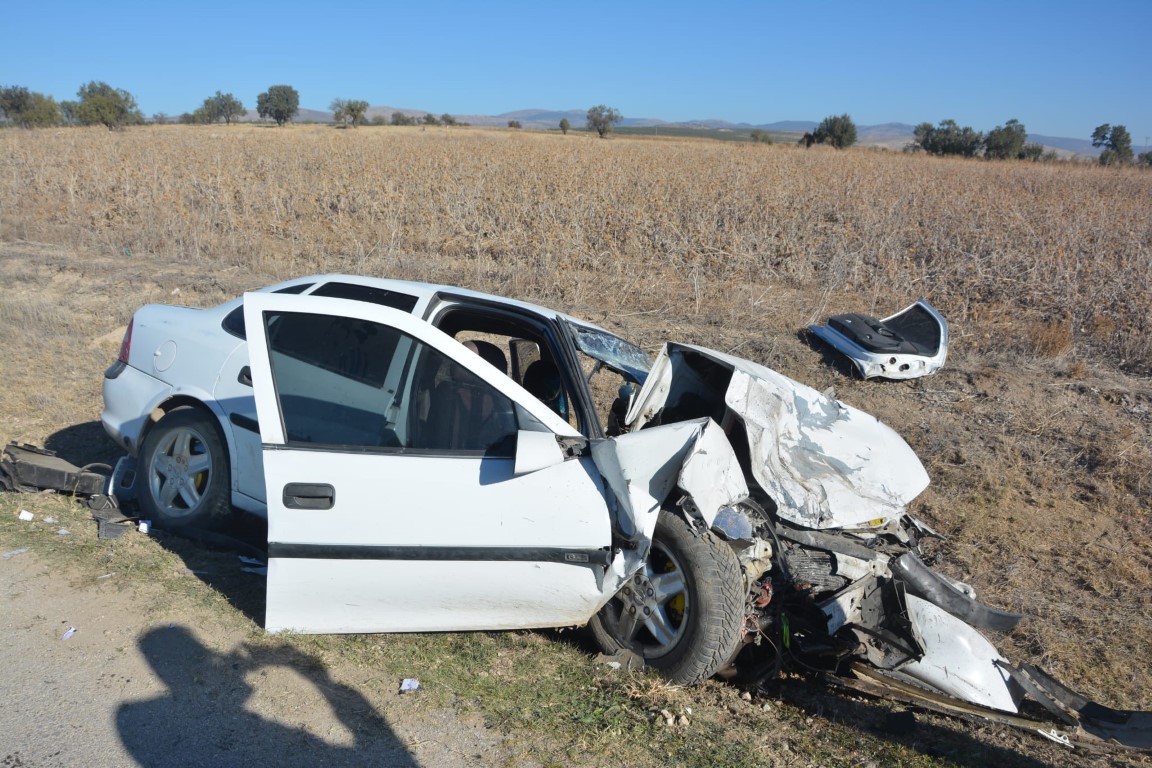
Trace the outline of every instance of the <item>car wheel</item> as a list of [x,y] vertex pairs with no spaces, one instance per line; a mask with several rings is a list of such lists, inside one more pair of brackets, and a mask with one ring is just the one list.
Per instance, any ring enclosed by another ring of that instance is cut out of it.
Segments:
[[745,592],[742,569],[732,549],[709,531],[698,532],[677,514],[661,510],[648,560],[645,565],[590,622],[594,637],[607,654],[624,649],[633,651],[675,684],[690,685],[711,677],[729,663],[739,649],[743,633]]
[[231,514],[229,462],[223,439],[213,417],[194,408],[181,408],[168,413],[155,424],[143,443],[140,456],[141,467],[137,474],[137,496],[144,516],[160,527],[176,528],[192,526],[210,528],[219,525]]

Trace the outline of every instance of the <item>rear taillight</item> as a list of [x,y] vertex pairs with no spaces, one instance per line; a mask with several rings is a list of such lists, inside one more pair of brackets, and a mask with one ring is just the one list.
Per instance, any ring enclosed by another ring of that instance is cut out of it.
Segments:
[[121,363],[127,364],[129,360],[134,319],[132,319],[127,327],[120,349],[117,361]]

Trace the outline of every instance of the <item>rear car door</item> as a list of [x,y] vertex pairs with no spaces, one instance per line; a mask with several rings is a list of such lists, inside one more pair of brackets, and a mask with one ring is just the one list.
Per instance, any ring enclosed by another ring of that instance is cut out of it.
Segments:
[[340,299],[246,293],[244,309],[267,489],[269,562],[266,628],[311,632],[359,632],[494,629],[580,624],[589,619],[606,599],[602,590],[612,537],[603,483],[590,458],[577,457],[516,476],[515,456],[520,429],[578,438],[574,429],[485,360],[420,319],[393,309]]

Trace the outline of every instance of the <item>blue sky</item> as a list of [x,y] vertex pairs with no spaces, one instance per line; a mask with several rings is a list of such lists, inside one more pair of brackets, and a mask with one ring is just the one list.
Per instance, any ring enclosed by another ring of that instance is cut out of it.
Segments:
[[1086,139],[1098,123],[1124,124],[1138,145],[1152,132],[1152,0],[1115,0],[1106,4],[1052,0],[933,2],[823,0],[819,2],[570,2],[316,2],[299,1],[107,2],[9,2],[1,14],[6,29],[0,53],[0,85],[21,85],[68,100],[82,83],[100,79],[134,94],[144,114],[189,112],[218,89],[235,94],[249,108],[270,84],[290,84],[300,92],[302,107],[324,110],[335,97],[365,99],[371,104],[461,114],[495,114],[524,108],[581,109],[604,102],[628,116],[680,120],[713,118],[757,124],[786,120],[813,120],[848,112],[857,124],[937,122],[948,117],[983,131],[1016,117],[1033,133]]

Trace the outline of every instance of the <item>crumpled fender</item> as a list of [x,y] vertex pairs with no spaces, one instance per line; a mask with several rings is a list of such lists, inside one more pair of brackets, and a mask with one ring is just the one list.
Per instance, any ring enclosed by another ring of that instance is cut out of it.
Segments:
[[617,506],[616,532],[628,542],[650,542],[662,504],[675,487],[680,487],[691,499],[695,511],[709,527],[721,509],[748,497],[748,488],[733,450],[721,428],[710,417],[655,427],[592,443],[592,458],[616,498]]

